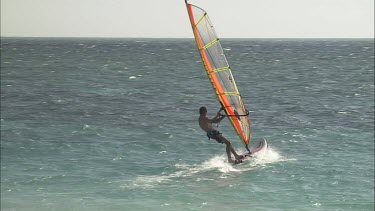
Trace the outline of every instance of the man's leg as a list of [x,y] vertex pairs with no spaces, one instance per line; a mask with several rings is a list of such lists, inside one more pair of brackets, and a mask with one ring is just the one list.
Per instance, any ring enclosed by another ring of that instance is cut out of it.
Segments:
[[230,163],[234,162],[233,161],[231,157],[231,152],[230,154],[231,150],[230,145],[227,141],[226,146],[226,151],[228,158],[228,162]]
[[232,160],[231,157],[230,151],[231,152],[232,152],[235,157],[236,160],[240,159],[240,157],[236,152],[231,144],[231,142],[224,137],[222,136],[220,136],[220,137],[222,141],[222,143],[225,143],[226,145],[226,150],[228,158],[228,161]]
[[232,152],[236,159],[237,160],[241,158],[242,157],[238,155],[234,149],[231,144],[231,142],[229,142],[230,147],[230,151]]

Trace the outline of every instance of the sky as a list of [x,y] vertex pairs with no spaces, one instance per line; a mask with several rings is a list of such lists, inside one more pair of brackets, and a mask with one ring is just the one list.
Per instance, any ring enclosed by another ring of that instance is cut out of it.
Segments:
[[[1,0],[1,36],[32,37],[119,37],[154,38],[192,38],[193,36],[185,5],[184,0]],[[206,10],[212,22],[219,37],[224,38],[374,38],[374,0],[191,0],[189,2]]]

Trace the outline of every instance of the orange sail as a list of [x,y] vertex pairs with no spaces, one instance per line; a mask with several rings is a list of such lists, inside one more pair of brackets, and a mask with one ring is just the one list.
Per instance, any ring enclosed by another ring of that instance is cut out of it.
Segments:
[[205,11],[197,6],[190,4],[185,0],[193,31],[197,45],[199,51],[209,78],[216,93],[218,99],[225,111],[232,125],[247,149],[250,139],[250,121],[248,116],[249,114],[245,107],[231,71],[216,33]]

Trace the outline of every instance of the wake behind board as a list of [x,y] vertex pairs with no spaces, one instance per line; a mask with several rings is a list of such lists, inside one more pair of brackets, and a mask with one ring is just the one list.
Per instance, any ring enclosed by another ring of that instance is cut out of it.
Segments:
[[254,145],[250,148],[250,153],[242,154],[243,158],[239,160],[240,162],[235,164],[237,164],[241,163],[245,160],[252,157],[252,156],[265,152],[268,147],[268,144],[265,138],[260,138],[262,139],[257,140]]

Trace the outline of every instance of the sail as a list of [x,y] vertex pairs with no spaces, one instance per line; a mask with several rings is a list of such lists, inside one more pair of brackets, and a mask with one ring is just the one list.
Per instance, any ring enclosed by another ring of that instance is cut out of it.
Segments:
[[248,112],[245,107],[226,58],[225,56],[219,40],[206,12],[202,9],[185,1],[187,8],[196,42],[208,76],[219,101],[223,107],[232,125],[242,141],[245,144],[246,148],[250,140],[250,121],[248,117]]

